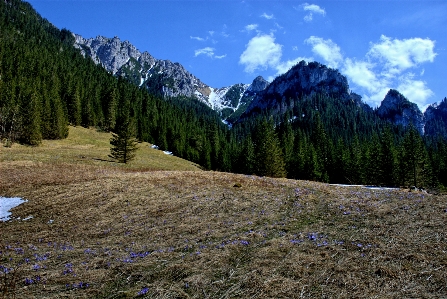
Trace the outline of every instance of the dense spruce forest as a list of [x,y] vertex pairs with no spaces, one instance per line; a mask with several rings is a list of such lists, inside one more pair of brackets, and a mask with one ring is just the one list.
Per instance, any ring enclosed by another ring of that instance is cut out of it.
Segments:
[[136,139],[158,145],[162,149],[172,151],[175,155],[199,164],[205,169],[336,183],[367,184],[390,186],[410,186],[440,188],[447,186],[447,141],[442,137],[423,137],[412,125],[405,128],[382,120],[373,111],[363,109],[354,103],[339,100],[335,97],[323,94],[304,95],[289,99],[292,109],[284,114],[276,114],[271,111],[266,111],[246,119],[229,128],[223,124],[217,113],[196,99],[183,97],[164,99],[123,79],[116,78],[99,65],[95,65],[91,59],[83,57],[73,46],[74,38],[68,29],[59,30],[35,11],[30,4],[17,0],[7,0],[0,3],[0,138],[6,147],[16,142],[31,146],[38,146],[42,139],[59,139],[67,137],[68,125],[90,127],[113,132],[125,121],[131,118]]

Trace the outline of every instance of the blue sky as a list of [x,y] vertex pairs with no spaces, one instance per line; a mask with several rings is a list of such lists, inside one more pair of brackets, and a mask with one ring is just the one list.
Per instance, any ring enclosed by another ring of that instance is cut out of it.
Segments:
[[320,62],[338,70],[347,77],[351,90],[361,95],[365,101],[373,107],[378,106],[390,88],[397,89],[423,110],[429,104],[442,100],[447,94],[447,1],[418,0],[292,1],[183,0],[114,1],[98,0],[29,0],[33,7],[45,18],[60,28],[66,28],[86,38],[95,37],[99,35],[110,37],[118,36],[121,40],[128,40],[141,51],[146,51],[158,59],[166,59],[179,63],[205,83],[218,88],[237,83],[250,83],[258,74],[269,80],[282,73],[301,60]]

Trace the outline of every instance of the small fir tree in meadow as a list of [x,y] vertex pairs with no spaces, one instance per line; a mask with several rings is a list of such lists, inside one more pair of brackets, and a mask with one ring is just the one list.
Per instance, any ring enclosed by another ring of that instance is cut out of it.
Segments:
[[116,160],[121,163],[126,163],[130,161],[135,158],[136,154],[136,150],[138,149],[137,144],[138,143],[135,137],[135,132],[133,123],[131,120],[127,119],[118,126],[116,133],[112,133],[112,137],[110,141],[111,146],[111,152],[109,157]]

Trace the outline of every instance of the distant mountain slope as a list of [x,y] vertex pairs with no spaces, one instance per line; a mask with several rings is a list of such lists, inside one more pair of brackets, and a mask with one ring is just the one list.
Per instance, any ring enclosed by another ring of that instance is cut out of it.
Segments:
[[289,110],[293,110],[295,99],[305,96],[312,96],[320,94],[337,98],[342,101],[353,101],[360,107],[367,109],[371,109],[368,105],[362,102],[360,96],[350,92],[348,83],[346,77],[340,74],[337,70],[329,68],[317,62],[306,63],[305,61],[301,61],[284,74],[278,77],[263,90],[257,94],[240,119],[245,119],[266,109],[275,114],[282,114]]
[[433,136],[435,137],[439,135],[447,139],[447,98],[445,98],[438,104],[436,103],[429,106],[424,113],[424,119],[425,123],[424,132],[427,136]]
[[[304,96],[313,96],[317,94],[322,94],[333,97],[345,102],[353,102],[359,107],[372,113],[373,109],[361,100],[360,96],[350,91],[347,79],[338,71],[317,62],[306,63],[302,61],[270,83],[261,77],[256,77],[251,84],[238,83],[227,87],[217,88],[209,86],[185,69],[180,63],[157,59],[147,52],[141,52],[128,41],[121,41],[119,37],[109,38],[101,36],[87,39],[74,33],[74,46],[80,50],[83,55],[89,57],[97,64],[101,65],[112,74],[116,76],[124,77],[138,86],[144,86],[153,94],[165,97],[187,97],[199,100],[218,113],[224,122],[231,124],[242,121],[267,109],[274,114],[281,114],[293,108],[294,98]],[[397,91],[390,90],[377,112],[382,119],[404,127],[411,123],[416,126],[419,132],[423,135],[425,124],[424,116],[415,104],[411,103]],[[440,113],[431,113],[431,123]],[[434,129],[429,129],[432,136]]]
[[155,58],[147,52],[141,52],[133,45],[128,41],[121,41],[118,37],[110,38],[99,36],[95,38],[86,39],[79,35],[74,34],[75,39],[74,46],[80,50],[83,55],[91,58],[96,64],[100,64],[112,74],[126,78],[138,86],[145,86],[151,93],[167,97],[174,97],[183,96],[196,98],[206,104],[211,108],[221,114],[222,119],[234,120],[236,117],[231,115],[236,112],[239,116],[247,106],[259,88],[258,79],[255,83],[256,87],[250,88],[251,84],[235,84],[229,87],[219,88],[210,87],[185,69],[181,64],[172,62],[168,60],[160,60]]
[[402,125],[404,128],[411,124],[416,128],[421,135],[425,134],[424,133],[424,116],[416,104],[412,103],[401,94],[397,90],[391,89],[387,94],[379,107],[377,111],[378,115],[383,119],[387,119],[396,125]]

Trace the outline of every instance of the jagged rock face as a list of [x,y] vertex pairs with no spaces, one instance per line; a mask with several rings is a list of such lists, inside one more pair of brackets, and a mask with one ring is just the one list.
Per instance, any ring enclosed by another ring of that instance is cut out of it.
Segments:
[[210,92],[209,87],[193,75],[187,71],[178,63],[174,63],[168,60],[159,60],[154,58],[147,52],[142,53],[128,41],[122,42],[118,37],[110,38],[99,36],[95,38],[85,39],[81,36],[75,34],[75,47],[79,49],[84,56],[89,56],[95,63],[100,64],[110,72],[115,75],[127,78],[132,82],[140,86],[145,86],[155,92],[167,97],[184,96],[190,97],[195,96],[207,103],[207,96]]
[[256,93],[263,91],[269,84],[270,83],[261,76],[259,76],[255,78],[250,86],[247,91],[249,92]]
[[[107,70],[113,74],[116,74],[121,67],[127,63],[132,58],[137,61],[140,58],[141,54],[134,46],[127,41],[121,42],[118,37],[110,38],[99,36],[95,38],[85,39],[81,36],[75,34],[75,47],[80,49],[84,56],[86,55],[90,56],[95,63],[103,65]],[[149,60],[154,59],[149,55],[144,57]]]
[[346,77],[342,75],[336,70],[328,68],[320,63],[314,62],[308,64],[304,61],[301,61],[286,73],[276,78],[269,86],[266,90],[266,94],[278,94],[286,96],[295,93],[295,95],[299,95],[301,93],[305,94],[320,93],[341,95],[348,100],[349,96],[349,87]]
[[396,90],[391,89],[387,94],[381,104],[377,111],[378,115],[383,119],[389,120],[396,125],[403,125],[401,126],[406,127],[412,123],[422,136],[424,133],[424,116],[416,104],[412,103]]
[[91,58],[96,64],[100,64],[106,69],[114,75],[126,78],[137,85],[146,87],[151,93],[167,97],[176,97],[181,96],[194,97],[208,105],[211,108],[219,112],[224,120],[229,118],[237,111],[236,115],[240,115],[246,108],[256,94],[260,91],[264,90],[269,83],[261,77],[256,78],[251,85],[245,84],[237,84],[223,88],[213,88],[203,83],[196,77],[187,71],[181,64],[172,62],[168,60],[159,60],[154,58],[147,52],[142,53],[127,41],[122,42],[118,37],[110,38],[99,36],[95,38],[86,39],[79,35],[74,34],[75,40],[74,46],[80,50],[83,55]]
[[425,123],[425,134],[429,136],[435,136],[440,135],[447,139],[447,98],[444,98],[439,105],[436,103],[429,106],[424,113]]
[[256,95],[264,90],[269,84],[263,77],[259,76],[250,84],[236,84],[228,87],[217,89],[212,89],[212,92],[209,97],[209,101],[211,104],[213,109],[219,112],[223,120],[229,124],[234,124],[245,111]]
[[362,101],[362,97],[359,95],[353,92],[350,93],[350,98],[352,102],[356,104],[357,106],[365,111],[371,112],[372,113],[374,111],[369,105]]
[[336,96],[342,100],[357,100],[357,98],[352,98],[349,91],[349,86],[346,77],[340,74],[337,70],[331,69],[317,62],[308,63],[301,61],[286,73],[278,77],[261,92],[255,97],[242,118],[246,117],[251,113],[255,113],[264,109],[269,109],[274,111],[274,113],[283,113],[293,108],[294,99],[303,95],[312,95],[319,93]]

